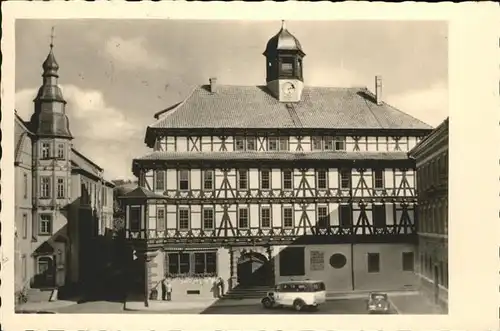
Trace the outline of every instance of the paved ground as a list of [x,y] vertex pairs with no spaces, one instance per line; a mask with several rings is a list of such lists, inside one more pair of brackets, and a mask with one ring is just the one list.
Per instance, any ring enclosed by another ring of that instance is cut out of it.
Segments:
[[[292,309],[285,308],[277,309],[264,309],[260,304],[225,306],[214,306],[204,309],[200,308],[196,308],[177,310],[171,312],[145,311],[123,311],[123,303],[117,302],[96,301],[83,303],[61,308],[55,310],[56,313],[108,313],[119,314],[123,313],[130,314],[366,314],[366,301],[363,299],[340,299],[338,300],[332,300],[328,301],[317,309],[300,312],[296,312]],[[396,311],[391,311],[390,314],[396,314]]]
[[[340,299],[338,300],[331,300],[322,305],[317,309],[310,310],[301,312],[297,312],[290,308],[268,309],[263,308],[261,305],[241,306],[228,307],[224,306],[218,307],[210,307],[200,314],[367,314],[366,307],[366,299]],[[395,311],[391,311],[391,314],[395,314]]]

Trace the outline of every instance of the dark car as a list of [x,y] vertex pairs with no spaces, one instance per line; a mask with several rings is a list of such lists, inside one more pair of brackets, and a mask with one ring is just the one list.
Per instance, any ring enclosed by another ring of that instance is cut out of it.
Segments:
[[384,293],[379,293],[373,292],[369,294],[369,298],[367,304],[367,309],[370,314],[386,314],[390,312],[390,303],[388,297],[388,295]]

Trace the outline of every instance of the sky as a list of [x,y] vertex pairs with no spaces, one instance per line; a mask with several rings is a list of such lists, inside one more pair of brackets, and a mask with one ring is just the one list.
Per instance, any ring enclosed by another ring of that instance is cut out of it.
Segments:
[[[105,169],[106,179],[135,179],[131,171],[132,159],[151,152],[144,142],[146,127],[154,121],[153,114],[183,100],[195,85],[207,84],[210,77],[217,77],[218,83],[226,85],[265,85],[265,60],[262,54],[268,40],[279,31],[282,21],[222,21],[110,19],[66,20],[16,20],[16,110],[23,119],[28,120],[33,111],[33,99],[41,83],[42,64],[49,51],[51,28],[55,27],[54,53],[59,66],[59,82],[67,103],[66,109],[74,139],[74,147]],[[286,28],[298,38],[306,54],[303,65],[305,85],[335,87],[364,86],[374,90],[375,74],[383,77],[383,100],[403,111],[435,127],[448,116],[448,29],[446,23],[426,21],[286,21]]]

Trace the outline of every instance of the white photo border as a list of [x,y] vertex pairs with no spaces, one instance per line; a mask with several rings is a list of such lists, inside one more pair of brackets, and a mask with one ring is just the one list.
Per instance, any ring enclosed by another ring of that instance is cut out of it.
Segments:
[[[447,3],[386,3],[350,2],[340,3],[318,2],[187,2],[179,1],[147,2],[123,2],[119,1],[99,2],[23,2],[10,1],[2,4],[2,110],[1,215],[2,224],[1,319],[5,330],[229,330],[360,330],[443,329],[485,330],[498,328],[499,308],[499,219],[500,99],[499,94],[500,62],[498,5],[493,2]],[[310,20],[443,20],[449,22],[449,113],[450,117],[449,226],[449,314],[424,316],[400,315],[385,316],[325,315],[262,315],[251,319],[236,315],[187,315],[125,314],[115,315],[93,314],[84,315],[56,314],[14,314],[13,250],[14,242],[14,214],[14,176],[13,143],[15,79],[15,19],[71,19],[94,18],[133,19],[181,19]]]

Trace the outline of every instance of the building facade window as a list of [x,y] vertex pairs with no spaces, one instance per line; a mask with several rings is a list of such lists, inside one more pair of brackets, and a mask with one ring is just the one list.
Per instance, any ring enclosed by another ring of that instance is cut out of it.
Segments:
[[335,150],[338,151],[345,151],[346,149],[346,144],[345,137],[335,137]]
[[287,137],[280,137],[279,140],[279,150],[282,151],[289,151],[289,138]]
[[129,220],[130,224],[129,225],[130,231],[136,232],[141,230],[141,208],[139,207],[130,207],[130,211]]
[[26,239],[28,236],[28,215],[25,213],[23,213],[22,220],[22,235],[23,239]]
[[315,136],[311,137],[311,146],[312,150],[317,150],[315,151],[322,150],[322,137],[318,136]]
[[292,207],[284,207],[283,210],[283,227],[286,228],[293,228],[294,224],[293,209]]
[[213,230],[214,228],[214,209],[211,207],[204,207],[203,210],[203,229],[206,230]]
[[260,188],[264,190],[266,190],[270,189],[270,171],[268,170],[261,170],[261,175]]
[[344,228],[350,228],[352,225],[352,209],[350,205],[341,205],[339,208],[339,214],[340,226]]
[[167,261],[168,269],[168,275],[175,275],[190,274],[190,253],[169,253],[167,255],[168,263]]
[[277,151],[278,149],[278,138],[276,137],[268,137],[268,151]]
[[51,177],[45,176],[41,176],[40,179],[40,198],[46,199],[47,198],[51,198]]
[[238,137],[240,136],[236,137],[235,136],[235,140],[234,147],[235,151],[244,151],[245,149],[245,138],[243,137]]
[[217,252],[204,252],[202,253],[194,253],[194,262],[195,260],[194,273],[195,275],[206,274],[210,274],[215,275],[217,270],[216,265],[216,260]]
[[246,147],[247,151],[256,151],[257,149],[256,141],[256,137],[247,137],[246,140]]
[[212,170],[207,170],[203,171],[203,189],[206,190],[213,190],[214,188],[214,171]]
[[350,189],[351,185],[351,170],[347,169],[341,169],[340,172],[340,177],[341,189]]
[[271,217],[271,208],[266,206],[267,207],[261,207],[261,227],[264,228],[269,228],[272,226]]
[[373,219],[373,225],[377,228],[382,228],[386,227],[386,210],[385,205],[373,205],[372,213]]
[[184,191],[185,191],[189,190],[190,186],[189,179],[189,170],[179,170],[178,175],[179,173],[179,190]]
[[50,143],[45,142],[41,144],[41,157],[42,159],[46,159],[50,158]]
[[248,208],[244,207],[240,207],[238,210],[238,227],[244,229],[249,227],[249,212]]
[[323,227],[324,228],[329,227],[330,224],[329,223],[328,207],[324,206],[318,206],[317,209],[317,223],[319,227]]
[[155,190],[160,191],[166,190],[165,189],[165,171],[163,170],[157,170],[155,174],[156,176],[155,186]]
[[26,281],[27,277],[27,259],[25,254],[24,253],[21,257],[22,273],[22,278],[23,282]]
[[58,143],[57,148],[57,158],[60,159],[65,159],[65,144],[63,143]]
[[48,214],[41,214],[40,216],[39,231],[39,235],[51,235],[52,233],[52,215]]
[[376,273],[380,272],[380,257],[379,253],[368,253],[367,256],[367,265],[368,273]]
[[325,170],[318,170],[316,173],[317,178],[317,182],[316,184],[318,189],[327,189],[327,171]]
[[23,175],[23,195],[24,199],[27,199],[28,197],[28,176],[25,172]]
[[166,227],[165,208],[163,207],[158,206],[157,209],[157,214],[156,227],[157,231],[165,231]]
[[178,226],[179,230],[189,230],[190,226],[190,216],[189,209],[187,208],[179,208],[178,213]]
[[282,173],[283,179],[283,189],[286,190],[292,190],[293,188],[293,176],[292,171],[288,170],[284,170]]
[[63,178],[57,178],[57,198],[60,199],[64,199],[66,194],[65,193],[66,189],[65,188],[65,179]]
[[331,151],[335,149],[335,141],[333,137],[325,137],[324,140],[324,149],[327,150]]
[[403,252],[402,255],[402,267],[403,271],[414,271],[414,253],[412,252]]
[[240,169],[239,171],[238,169],[238,189],[241,190],[247,190],[248,188],[248,170],[244,169]]
[[373,184],[375,189],[380,189],[384,188],[384,183],[383,170],[381,169],[374,169],[373,172],[373,176],[374,180]]

